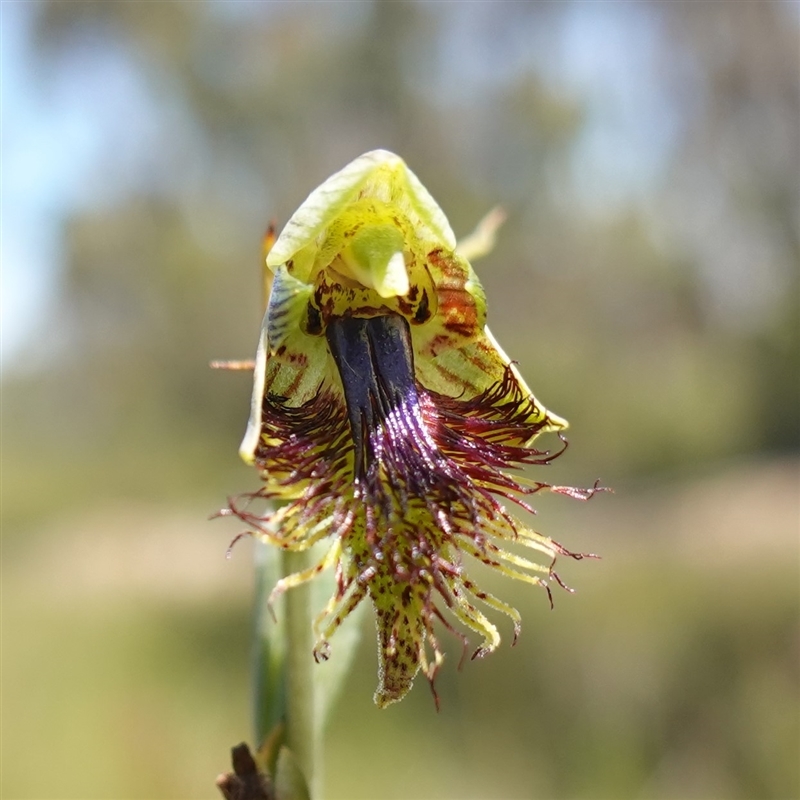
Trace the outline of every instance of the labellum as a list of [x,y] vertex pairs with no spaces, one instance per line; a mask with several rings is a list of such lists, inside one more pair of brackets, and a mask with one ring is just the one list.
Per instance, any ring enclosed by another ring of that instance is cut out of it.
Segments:
[[[479,561],[502,574],[547,588],[549,578],[563,585],[553,569],[557,556],[585,557],[524,526],[504,506],[509,502],[531,511],[524,497],[546,489],[584,499],[596,492],[529,481],[518,474],[521,466],[550,463],[567,445],[561,433],[567,423],[541,406],[487,328],[485,298],[473,269],[457,249],[456,240],[442,211],[400,157],[380,149],[361,156],[314,191],[290,220],[266,258],[274,278],[257,354],[250,421],[239,452],[260,471],[262,489],[233,501],[229,510],[247,522],[255,536],[283,548],[300,552],[322,541],[329,545],[322,560],[307,571],[285,577],[274,587],[273,598],[329,568],[335,570],[335,592],[316,620],[316,660],[329,658],[331,637],[346,616],[368,597],[375,609],[378,634],[379,682],[374,701],[381,707],[402,699],[421,669],[432,685],[443,657],[436,631],[445,629],[467,644],[466,629],[482,637],[472,657],[485,655],[499,646],[499,632],[483,611],[496,611],[511,617],[515,640],[520,628],[519,612],[479,587],[469,576],[470,564]],[[547,431],[561,436],[556,452],[534,448],[533,441]],[[253,510],[254,499],[284,502],[262,514]]]

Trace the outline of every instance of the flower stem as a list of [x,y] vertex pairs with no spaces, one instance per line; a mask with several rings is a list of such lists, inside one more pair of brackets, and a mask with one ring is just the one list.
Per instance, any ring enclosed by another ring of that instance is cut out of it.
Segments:
[[[321,727],[318,723],[312,652],[313,646],[311,588],[307,583],[295,587],[285,595],[284,602],[286,649],[285,665],[286,685],[286,741],[296,760],[310,790],[311,797],[317,800],[320,796],[319,788],[321,769]],[[293,552],[283,551],[281,562],[283,576],[300,572],[310,567],[311,559],[308,552]]]
[[256,747],[260,747],[280,724],[286,719],[286,675],[285,652],[286,648],[285,617],[281,599],[276,605],[281,606],[271,613],[268,604],[269,595],[281,576],[281,566],[277,551],[264,543],[256,541],[254,553],[255,581],[255,623],[253,656],[253,714]]

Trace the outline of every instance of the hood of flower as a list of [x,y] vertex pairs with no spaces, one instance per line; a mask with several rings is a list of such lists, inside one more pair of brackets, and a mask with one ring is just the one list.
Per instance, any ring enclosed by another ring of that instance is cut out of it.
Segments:
[[[436,629],[449,630],[466,644],[463,626],[483,637],[474,655],[492,651],[500,636],[480,607],[502,612],[512,619],[516,636],[520,621],[517,611],[478,587],[467,575],[468,562],[477,560],[508,576],[545,586],[558,554],[578,555],[520,524],[503,505],[509,501],[528,509],[523,497],[551,486],[514,477],[511,471],[524,465],[549,463],[557,454],[533,448],[539,433],[562,430],[567,424],[541,406],[486,328],[485,296],[470,265],[455,252],[455,240],[443,213],[399,157],[379,150],[361,157],[313,192],[283,230],[266,261],[275,274],[257,355],[251,416],[240,454],[259,469],[264,483],[258,497],[287,501],[277,511],[258,514],[234,503],[231,508],[263,538],[286,549],[303,550],[324,539],[332,543],[327,555],[312,571],[283,579],[275,589],[278,594],[330,566],[336,570],[336,592],[317,620],[317,659],[328,657],[328,641],[344,618],[366,597],[374,603],[377,621],[380,671],[376,702],[382,706],[403,698],[420,668],[432,683],[442,658]],[[519,553],[526,549],[539,555],[539,561]]]
[[[511,368],[523,393],[533,395],[487,327],[485,294],[471,265],[455,251],[455,237],[440,208],[399,156],[380,150],[359,157],[313,192],[290,219],[266,258],[274,274],[269,304],[262,323],[248,427],[240,449],[241,457],[252,464],[260,433],[261,399],[268,393],[295,407],[312,399],[323,383],[336,384],[336,371],[326,344],[325,333],[330,322],[348,316],[367,318],[397,313],[409,322],[417,379],[426,388],[448,396],[474,397],[503,379],[506,369]],[[548,421],[538,433],[566,429],[567,422],[535,402],[531,422]]]

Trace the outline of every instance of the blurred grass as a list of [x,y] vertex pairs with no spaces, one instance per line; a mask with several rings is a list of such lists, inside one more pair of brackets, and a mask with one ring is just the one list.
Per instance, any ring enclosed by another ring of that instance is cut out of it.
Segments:
[[249,573],[247,555],[230,565],[224,558],[224,541],[202,536],[204,520],[184,517],[157,507],[147,509],[122,506],[68,521],[55,536],[32,537],[28,546],[14,546],[14,559],[3,566],[3,798],[180,798],[212,796],[214,774],[227,768],[226,753],[248,730]]

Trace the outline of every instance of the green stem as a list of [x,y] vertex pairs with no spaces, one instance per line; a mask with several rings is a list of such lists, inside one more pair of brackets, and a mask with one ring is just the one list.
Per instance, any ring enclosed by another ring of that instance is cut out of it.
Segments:
[[278,600],[272,614],[268,606],[269,595],[281,576],[281,564],[276,549],[256,540],[254,553],[255,571],[255,624],[253,656],[253,674],[254,678],[253,693],[254,704],[253,713],[256,747],[260,746],[286,718],[286,671],[285,667],[286,637],[286,623],[282,600]]
[[[272,610],[267,606],[270,593],[280,578],[305,570],[311,562],[309,554],[281,551],[259,542],[255,551],[256,629],[254,653],[254,718],[257,747],[261,747],[282,722],[285,726],[284,742],[291,753],[291,761],[314,800],[321,798],[321,721],[318,717],[318,700],[314,677],[311,588],[307,583],[294,587],[275,602]],[[307,793],[296,788],[297,798],[306,797]],[[293,788],[285,797],[295,797]]]
[[[286,621],[286,741],[296,760],[310,790],[312,798],[318,799],[321,768],[321,728],[316,717],[316,702],[312,652],[313,646],[311,586],[305,583],[291,589],[284,597],[284,610]],[[310,553],[282,551],[282,573],[287,575],[303,571],[311,565]]]

